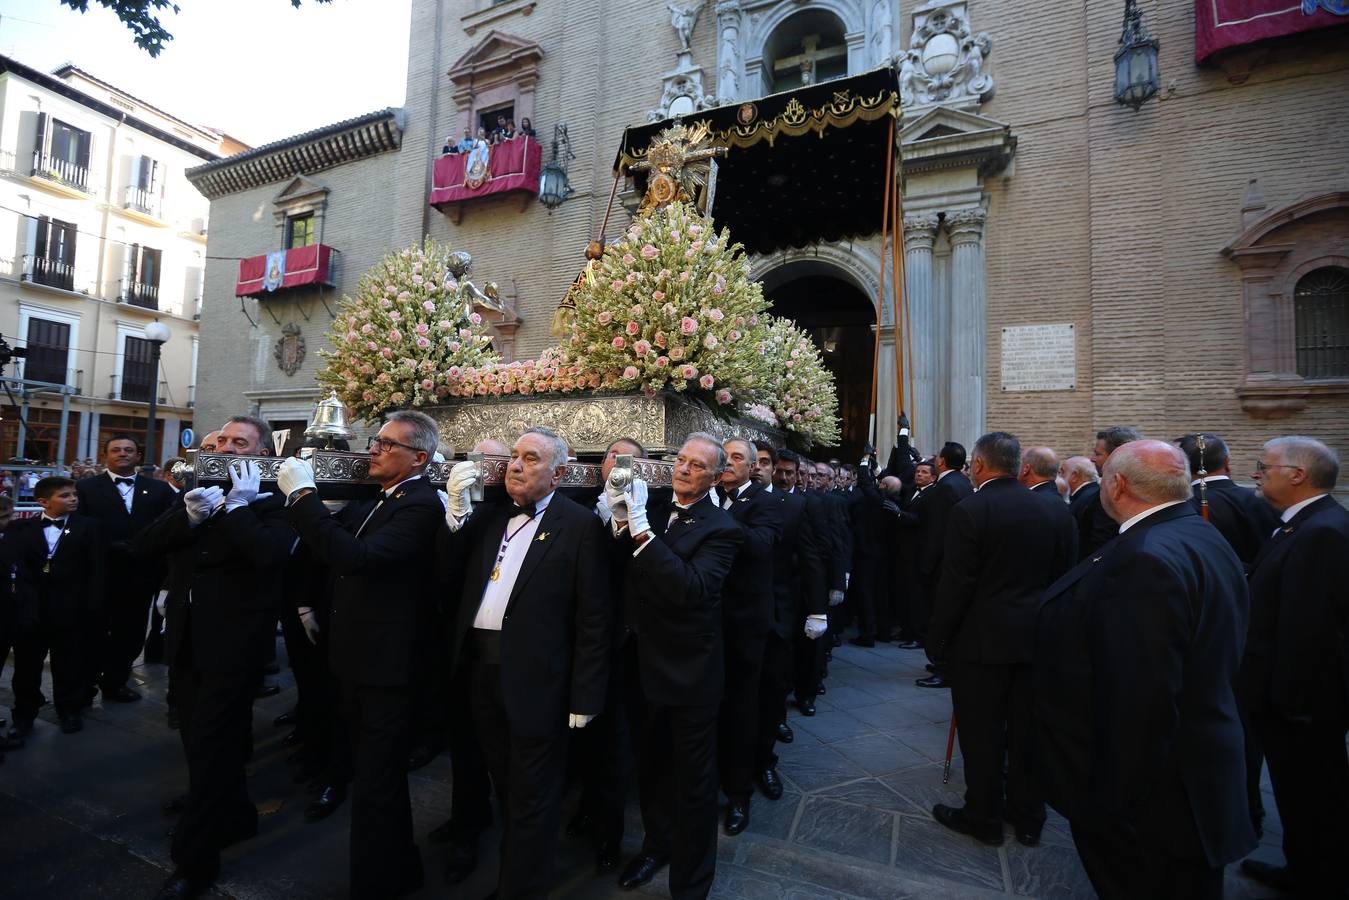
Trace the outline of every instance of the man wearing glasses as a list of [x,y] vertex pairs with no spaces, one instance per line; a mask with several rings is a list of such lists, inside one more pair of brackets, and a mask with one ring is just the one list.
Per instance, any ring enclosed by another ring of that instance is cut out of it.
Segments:
[[380,483],[381,494],[365,515],[350,516],[352,531],[330,515],[318,496],[310,466],[297,458],[286,459],[278,473],[278,486],[287,499],[289,519],[296,532],[335,577],[330,628],[330,662],[340,684],[341,712],[349,728],[354,766],[350,845],[350,891],[353,898],[401,897],[422,887],[422,863],[414,839],[406,770],[412,739],[414,652],[417,636],[430,617],[427,577],[443,510],[437,491],[422,475],[437,446],[435,421],[418,411],[394,411],[370,444],[370,477]]
[[1349,761],[1344,740],[1349,724],[1349,542],[1349,514],[1332,495],[1340,471],[1337,455],[1323,443],[1310,437],[1288,436],[1268,441],[1254,473],[1260,495],[1281,515],[1278,526],[1256,557],[1250,574],[1251,612],[1244,659],[1237,680],[1239,696],[1265,754],[1283,829],[1285,867],[1251,859],[1243,860],[1242,871],[1265,884],[1304,897],[1341,897],[1349,887],[1349,875],[1340,860],[1349,841]]

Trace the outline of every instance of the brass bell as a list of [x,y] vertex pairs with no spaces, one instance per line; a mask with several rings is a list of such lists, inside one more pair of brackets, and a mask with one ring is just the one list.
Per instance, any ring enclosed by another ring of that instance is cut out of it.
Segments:
[[305,437],[321,439],[329,441],[341,440],[350,441],[355,437],[355,433],[348,424],[346,408],[333,390],[328,397],[317,402],[312,422],[304,432]]

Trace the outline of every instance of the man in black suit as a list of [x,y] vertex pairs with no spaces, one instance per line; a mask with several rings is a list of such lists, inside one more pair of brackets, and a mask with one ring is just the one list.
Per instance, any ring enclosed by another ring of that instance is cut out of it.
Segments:
[[[251,709],[254,693],[275,640],[283,566],[295,537],[284,518],[282,497],[259,493],[260,473],[252,460],[239,460],[229,467],[231,487],[227,495],[220,487],[196,488],[133,538],[131,550],[135,556],[149,559],[171,554],[165,653],[181,722],[179,730],[188,765],[189,795],[173,837],[172,858],[176,867],[161,889],[159,900],[201,896],[218,874],[221,848],[256,835],[257,813],[247,791],[245,768],[250,752]],[[271,433],[268,424],[252,416],[235,416],[220,430],[215,453],[261,457],[270,453]]]
[[[1073,511],[1079,526],[1079,560],[1087,558],[1116,535],[1118,526],[1104,508],[1099,491],[1084,491],[1081,500]],[[1098,477],[1103,474],[1105,462],[1113,451],[1125,443],[1142,439],[1137,429],[1125,426],[1114,426],[1097,432],[1091,460]]]
[[1349,725],[1349,540],[1349,515],[1332,495],[1340,471],[1337,455],[1319,440],[1292,435],[1268,441],[1255,470],[1261,496],[1281,515],[1278,529],[1257,556],[1250,575],[1251,621],[1238,683],[1240,695],[1265,754],[1283,829],[1284,868],[1248,858],[1242,870],[1263,882],[1302,897],[1345,897],[1349,890],[1343,855],[1349,844],[1349,763],[1344,742]]
[[708,897],[715,872],[718,807],[716,731],[724,684],[722,589],[744,537],[743,529],[717,504],[712,490],[727,462],[722,444],[709,434],[693,433],[678,452],[673,473],[673,496],[668,508],[654,507],[648,523],[645,483],[636,478],[621,501],[608,494],[613,527],[621,545],[632,553],[624,592],[625,618],[632,630],[645,711],[638,738],[638,770],[641,809],[645,835],[641,851],[622,871],[619,886],[629,890],[646,883],[668,862],[670,892],[676,900]]
[[744,536],[731,569],[722,586],[722,602],[726,685],[722,700],[718,738],[721,784],[728,801],[724,825],[727,834],[738,835],[748,824],[756,758],[758,704],[765,646],[774,618],[774,546],[781,534],[782,509],[768,486],[749,480],[757,455],[752,442],[736,438],[723,444],[727,460],[717,491],[719,504],[741,528]]
[[781,798],[784,788],[776,769],[778,759],[773,748],[778,739],[788,743],[795,737],[786,722],[786,696],[792,684],[796,637],[818,647],[818,638],[827,627],[827,600],[823,573],[822,542],[808,513],[805,496],[793,490],[799,458],[792,450],[770,451],[774,471],[772,481],[764,488],[780,505],[782,516],[780,535],[774,545],[772,580],[774,597],[773,622],[766,639],[761,679],[754,761],[760,788],[771,801]]
[[1065,511],[1055,510],[1017,482],[1021,454],[1018,439],[1003,431],[980,436],[973,449],[970,469],[976,492],[952,508],[949,514],[941,573],[927,642],[927,655],[949,673],[967,787],[963,809],[937,804],[932,811],[939,823],[989,844],[1001,845],[1003,818],[1012,823],[1019,841],[1029,847],[1038,843],[1046,812],[1031,767],[1032,662],[1035,618],[1045,588],[1075,563],[1075,527]]
[[813,573],[801,580],[802,600],[793,618],[791,684],[797,706],[804,716],[815,716],[814,699],[819,692],[826,642],[819,640],[827,634],[830,597],[840,596],[843,589],[842,567],[838,564],[831,530],[833,526],[822,497],[808,485],[813,481],[814,464],[788,449],[780,450],[773,477],[775,489],[800,498],[803,521],[813,537],[815,565]]
[[1099,494],[1099,474],[1090,458],[1083,456],[1074,456],[1063,461],[1060,466],[1059,475],[1068,487],[1068,508],[1077,526],[1079,535],[1079,562],[1084,556],[1084,547],[1096,543],[1097,547],[1110,537],[1100,535],[1096,517],[1096,510],[1100,509]]
[[1105,507],[1120,527],[1120,535],[1049,587],[1036,627],[1036,763],[1050,804],[1068,819],[1079,855],[1097,893],[1104,898],[1220,898],[1224,866],[1257,844],[1247,811],[1241,726],[1233,690],[1247,618],[1247,593],[1241,563],[1219,533],[1201,520],[1190,506],[1189,467],[1177,447],[1158,441],[1137,441],[1116,449],[1106,463],[1101,489]]
[[898,498],[893,498],[894,508],[886,508],[895,518],[893,525],[896,545],[893,573],[894,589],[899,596],[894,618],[899,631],[895,635],[896,645],[901,649],[922,649],[922,643],[918,635],[925,635],[931,608],[919,570],[923,540],[921,529],[923,521],[921,509],[936,478],[936,460],[921,460],[913,466],[911,483],[906,484],[890,474],[883,477],[882,481],[897,485]]
[[1059,460],[1052,448],[1040,446],[1027,449],[1022,455],[1022,463],[1017,478],[1022,485],[1031,491],[1062,503],[1055,481],[1059,470]]
[[[913,612],[914,627],[921,630],[918,640],[922,647],[928,646],[932,615],[930,604],[934,604],[941,575],[947,528],[952,508],[973,493],[973,488],[963,471],[966,461],[966,450],[960,443],[948,441],[935,458],[936,479],[918,510],[921,544],[918,560],[918,576],[922,583],[919,602]],[[945,688],[951,685],[943,675],[940,664],[934,661],[935,669],[930,677],[915,679],[918,686],[928,688]]]
[[[1193,494],[1192,502],[1199,513],[1206,504],[1208,512],[1205,518],[1220,531],[1249,571],[1259,551],[1269,539],[1279,523],[1278,514],[1253,490],[1239,486],[1231,478],[1229,449],[1221,437],[1211,433],[1203,433],[1205,450],[1201,454],[1198,434],[1192,432],[1173,441],[1186,454],[1191,469]],[[1201,470],[1207,474],[1201,479],[1199,475]]]
[[[604,709],[611,657],[610,597],[601,524],[589,510],[557,492],[567,468],[567,443],[549,428],[526,428],[513,447],[504,482],[511,504],[484,504],[472,511],[468,485],[449,484],[446,520],[453,535],[446,539],[444,551],[462,560],[462,594],[453,620],[451,654],[454,667],[471,666],[472,714],[505,821],[497,893],[502,899],[546,896],[551,886],[565,775],[568,728],[583,728]],[[474,464],[461,462],[455,470],[471,472]]]
[[127,686],[130,669],[145,644],[149,610],[165,576],[161,559],[134,559],[129,549],[136,535],[175,504],[176,494],[165,482],[136,472],[143,453],[136,439],[126,434],[114,434],[104,442],[104,456],[107,472],[78,480],[79,515],[99,521],[108,565],[104,577],[104,610],[90,619],[85,657],[87,688],[99,687],[105,702],[130,702],[140,699],[140,694]]
[[73,479],[50,475],[39,480],[33,491],[43,515],[17,523],[5,537],[16,566],[16,629],[14,675],[13,735],[21,740],[31,732],[37,712],[46,701],[41,691],[42,664],[50,651],[54,699],[62,731],[68,734],[82,730],[81,709],[86,698],[81,660],[82,634],[90,618],[101,613],[104,583],[104,549],[97,521],[76,516],[79,501]]
[[353,898],[398,897],[421,888],[423,876],[420,854],[414,841],[406,771],[412,740],[414,649],[420,631],[427,626],[436,537],[444,507],[423,472],[436,448],[436,424],[421,412],[399,411],[391,414],[370,443],[370,477],[380,483],[381,494],[353,533],[329,513],[317,495],[310,466],[297,458],[286,459],[278,473],[278,487],[287,500],[286,517],[307,547],[336,577],[329,620],[329,658],[340,685],[340,710],[352,747],[353,778],[350,847],[350,893]]

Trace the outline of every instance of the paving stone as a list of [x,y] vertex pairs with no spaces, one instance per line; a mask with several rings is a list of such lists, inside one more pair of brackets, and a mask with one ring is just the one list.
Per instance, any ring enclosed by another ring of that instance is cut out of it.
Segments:
[[1016,894],[1024,894],[1043,899],[1092,897],[1095,893],[1075,851],[1070,847],[1043,844],[1034,848],[1026,848],[1012,841],[1005,847],[1012,889]]
[[851,803],[893,812],[912,812],[910,805],[876,778],[864,778],[855,781],[824,789],[814,795],[837,801]]
[[792,840],[797,843],[881,864],[889,863],[891,856],[894,815],[885,811],[847,804],[818,797],[809,797],[806,802]]
[[899,823],[898,844],[895,865],[906,870],[932,874],[948,879],[999,890],[1005,887],[998,850],[978,843],[970,838],[956,833],[938,824],[933,819],[902,815],[897,818]]
[[837,751],[863,768],[869,775],[883,775],[926,761],[923,756],[898,740],[887,735],[877,734],[870,734],[838,742],[833,746]]
[[842,710],[831,710],[830,714],[804,718],[797,723],[793,723],[792,727],[812,735],[823,742],[830,743],[875,733],[875,728],[859,720]]
[[803,798],[799,792],[785,791],[777,801],[771,801],[757,793],[752,798],[750,810],[750,821],[746,831],[751,833],[786,841],[789,837]]
[[847,759],[827,745],[818,745],[793,755],[789,766],[785,765],[780,769],[781,774],[801,791],[810,792],[856,779],[866,774],[861,767]]

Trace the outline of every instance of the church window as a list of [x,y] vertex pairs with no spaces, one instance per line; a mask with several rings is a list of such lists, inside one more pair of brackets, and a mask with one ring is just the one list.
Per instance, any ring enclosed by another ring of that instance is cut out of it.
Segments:
[[843,22],[831,12],[816,9],[804,11],[788,18],[775,28],[763,46],[765,93],[775,93],[848,76],[848,50]]
[[1349,269],[1337,266],[1326,266],[1311,271],[1298,280],[1294,293],[1297,372],[1305,378],[1332,378],[1349,376]]

